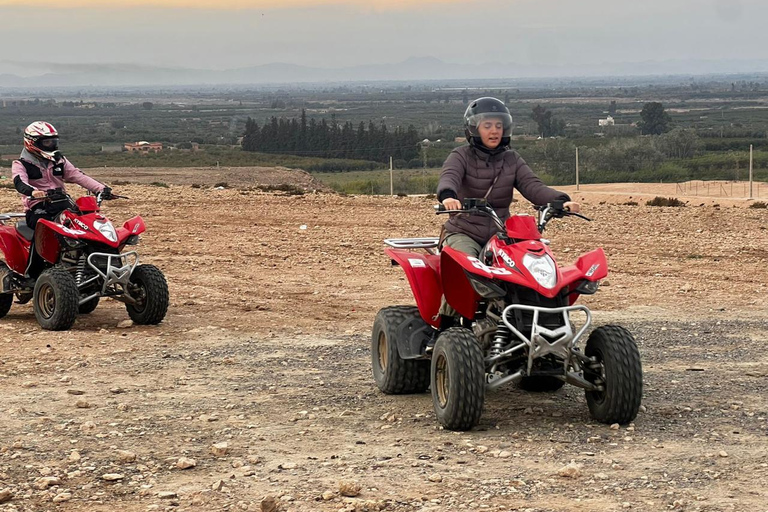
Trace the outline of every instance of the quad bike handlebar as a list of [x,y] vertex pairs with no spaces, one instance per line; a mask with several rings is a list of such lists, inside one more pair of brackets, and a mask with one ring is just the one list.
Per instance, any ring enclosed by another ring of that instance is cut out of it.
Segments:
[[[77,204],[72,197],[60,188],[57,188],[46,191],[46,197],[42,200],[52,203],[66,203],[68,204],[67,208],[78,210]],[[95,195],[98,205],[101,205],[102,202],[106,200],[125,199],[130,199],[126,196],[123,196],[112,193],[111,189],[105,193],[103,189]]]
[[[461,209],[447,210],[443,204],[435,205],[436,214],[459,214],[480,215],[492,218],[501,232],[506,232],[504,222],[499,218],[494,209],[488,204],[486,199],[482,198],[465,198]],[[575,216],[591,222],[591,219],[578,213],[572,212],[564,206],[565,201],[561,200],[557,200],[544,205],[537,205],[533,207],[539,212],[539,218],[537,223],[537,227],[540,233],[543,232],[549,221],[554,218],[562,218],[568,216]]]

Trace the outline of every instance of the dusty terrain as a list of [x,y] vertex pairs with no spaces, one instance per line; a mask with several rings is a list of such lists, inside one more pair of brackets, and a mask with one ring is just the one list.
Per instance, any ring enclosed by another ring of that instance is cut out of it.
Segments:
[[[81,317],[70,332],[54,333],[39,330],[30,305],[15,305],[0,326],[0,511],[270,510],[273,497],[282,511],[453,511],[457,510],[580,511],[768,511],[768,356],[768,300],[768,210],[747,208],[743,199],[716,206],[693,197],[685,208],[627,207],[631,191],[586,191],[578,197],[593,222],[570,219],[552,223],[547,233],[562,264],[597,246],[605,247],[612,270],[599,294],[586,299],[598,323],[621,322],[635,333],[642,354],[645,378],[643,409],[634,424],[615,429],[591,421],[582,392],[573,387],[541,396],[510,388],[489,395],[479,428],[458,434],[436,428],[430,394],[390,397],[378,392],[370,374],[370,326],[379,307],[413,303],[408,284],[382,251],[384,238],[435,235],[440,228],[429,198],[344,197],[328,194],[293,195],[173,185],[175,178],[158,170],[152,180],[170,184],[170,188],[125,184],[114,188],[132,199],[107,203],[104,212],[116,221],[140,212],[149,227],[139,247],[143,262],[158,264],[168,278],[172,298],[168,318],[157,327],[116,327],[128,317],[121,303],[105,301],[90,315]],[[18,199],[10,189],[0,189],[0,211],[18,210]],[[361,487],[356,497],[339,496],[340,482]],[[194,459],[194,467],[179,469],[179,459]],[[236,183],[226,174],[215,181]],[[119,175],[132,182],[129,169]],[[531,211],[520,201],[517,211]]]

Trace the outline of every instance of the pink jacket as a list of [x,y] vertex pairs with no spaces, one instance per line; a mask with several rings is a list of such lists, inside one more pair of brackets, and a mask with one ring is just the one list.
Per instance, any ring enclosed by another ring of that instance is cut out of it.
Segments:
[[[28,162],[32,163],[40,169],[41,176],[30,176],[21,161],[17,160],[12,163],[12,180],[18,176],[21,181],[36,190],[46,191],[58,188],[65,189],[64,183],[75,183],[92,192],[97,193],[106,186],[85,174],[64,157],[63,175],[54,177],[53,172],[54,162],[46,160],[23,158]],[[36,204],[42,201],[28,196],[22,196],[22,201],[25,209],[29,210]]]

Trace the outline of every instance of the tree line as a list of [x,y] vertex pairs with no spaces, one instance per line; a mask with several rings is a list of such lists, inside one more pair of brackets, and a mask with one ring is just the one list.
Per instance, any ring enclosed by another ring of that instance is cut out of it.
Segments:
[[383,121],[378,125],[371,120],[367,123],[361,122],[355,127],[350,120],[341,125],[332,114],[330,121],[323,118],[319,121],[314,118],[307,119],[306,112],[302,108],[301,117],[289,119],[273,117],[261,126],[254,120],[249,117],[246,122],[245,132],[242,141],[242,149],[245,151],[313,156],[327,158],[351,158],[387,162],[390,156],[397,160],[411,160],[419,155],[419,135],[415,127],[410,124],[407,128],[397,127],[391,131]]

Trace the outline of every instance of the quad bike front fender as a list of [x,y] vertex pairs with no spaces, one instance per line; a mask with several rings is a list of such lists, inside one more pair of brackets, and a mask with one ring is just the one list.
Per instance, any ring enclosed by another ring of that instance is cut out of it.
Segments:
[[388,248],[384,250],[395,263],[402,267],[408,280],[418,308],[423,320],[434,327],[439,327],[439,311],[442,293],[439,274],[439,255],[421,254],[408,251]]
[[562,278],[561,287],[569,285],[580,280],[597,281],[605,278],[608,273],[608,267],[606,257],[602,248],[598,248],[579,257],[576,262],[572,265],[561,268],[561,274]]
[[29,248],[28,242],[24,243],[22,242],[13,227],[3,226],[0,229],[0,251],[2,251],[2,256],[10,269],[19,274],[24,275],[26,270]]

